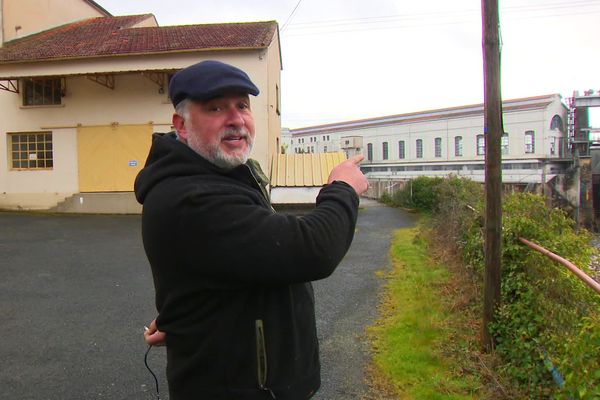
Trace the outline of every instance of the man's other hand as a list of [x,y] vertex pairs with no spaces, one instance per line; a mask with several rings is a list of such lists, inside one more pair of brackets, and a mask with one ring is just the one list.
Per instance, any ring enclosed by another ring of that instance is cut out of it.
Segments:
[[333,168],[328,179],[328,185],[334,181],[343,181],[352,187],[356,192],[359,195],[366,191],[368,187],[368,183],[366,178],[357,165],[364,159],[364,155],[356,155]]
[[147,344],[153,346],[164,346],[166,343],[166,334],[158,330],[156,324],[156,320],[155,318],[145,330],[144,335],[144,339]]

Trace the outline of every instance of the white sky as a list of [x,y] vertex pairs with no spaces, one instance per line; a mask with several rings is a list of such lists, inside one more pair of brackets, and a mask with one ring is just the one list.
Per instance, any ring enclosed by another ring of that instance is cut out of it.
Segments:
[[[161,26],[208,23],[277,20],[280,26],[283,64],[282,79],[282,127],[296,128],[335,122],[472,104],[483,103],[482,43],[480,0],[299,0],[95,0],[114,15],[153,13]],[[559,93],[564,97],[570,97],[574,90],[600,89],[600,0],[500,0],[500,11],[502,42],[502,95],[504,99]],[[593,127],[600,127],[600,107],[591,113]]]

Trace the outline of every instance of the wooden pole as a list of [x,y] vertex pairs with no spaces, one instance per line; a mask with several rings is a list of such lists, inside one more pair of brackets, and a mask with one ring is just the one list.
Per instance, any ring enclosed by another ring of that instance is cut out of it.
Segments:
[[481,342],[483,350],[489,353],[494,347],[493,338],[489,329],[489,323],[495,321],[496,311],[501,299],[500,287],[501,281],[501,232],[502,222],[501,203],[502,199],[501,174],[501,137],[503,133],[502,108],[500,77],[500,58],[499,13],[498,0],[481,0],[482,7],[484,83],[485,111],[484,127],[485,147],[485,193],[486,199],[485,232],[485,265],[483,322]]

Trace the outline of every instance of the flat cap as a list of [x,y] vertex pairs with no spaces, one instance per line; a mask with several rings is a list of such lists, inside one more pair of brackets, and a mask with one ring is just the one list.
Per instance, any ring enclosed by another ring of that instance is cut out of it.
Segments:
[[250,94],[255,96],[259,94],[259,90],[250,79],[245,72],[231,65],[212,60],[208,60],[187,67],[177,72],[171,79],[169,86],[169,97],[175,107],[184,99],[203,100],[207,100],[232,91],[237,91],[241,93]]

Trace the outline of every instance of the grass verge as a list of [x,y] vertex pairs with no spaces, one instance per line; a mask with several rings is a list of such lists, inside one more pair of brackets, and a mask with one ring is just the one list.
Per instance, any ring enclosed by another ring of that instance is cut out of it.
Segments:
[[461,274],[446,265],[445,256],[441,254],[433,255],[430,248],[420,234],[422,228],[402,229],[395,233],[390,251],[394,268],[387,275],[379,310],[379,319],[367,332],[373,349],[373,362],[367,374],[372,389],[367,399],[502,399],[502,388],[494,376],[486,376],[484,369],[490,360],[484,361],[477,351],[478,319],[476,306],[477,288],[473,282],[465,281],[467,274]]

